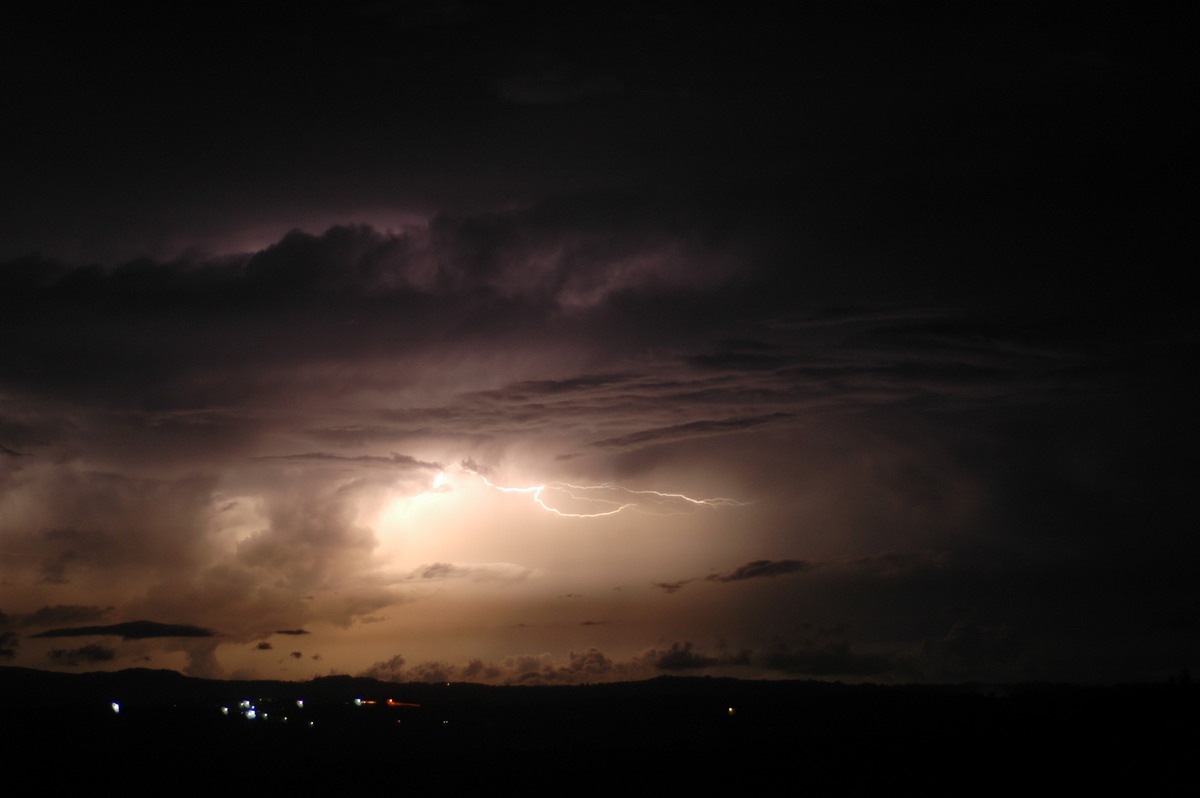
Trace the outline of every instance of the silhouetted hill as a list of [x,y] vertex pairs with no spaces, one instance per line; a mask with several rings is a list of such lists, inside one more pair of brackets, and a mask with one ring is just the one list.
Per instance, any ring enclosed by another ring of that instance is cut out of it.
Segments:
[[[880,789],[919,790],[927,794],[965,795],[986,787],[1076,789],[1082,784],[1117,785],[1168,795],[1194,787],[1197,690],[1183,685],[1074,686],[1070,685],[852,685],[812,681],[741,681],[732,679],[663,677],[647,681],[579,686],[498,687],[475,684],[399,684],[335,675],[304,682],[202,680],[159,669],[73,675],[0,667],[0,704],[15,763],[51,755],[67,765],[53,776],[56,783],[114,773],[135,781],[169,770],[193,783],[233,792],[366,788],[384,780],[398,787],[474,791],[509,783],[587,794],[672,789],[762,791],[783,787],[825,794],[873,794]],[[35,788],[50,775],[24,770],[17,782]]]

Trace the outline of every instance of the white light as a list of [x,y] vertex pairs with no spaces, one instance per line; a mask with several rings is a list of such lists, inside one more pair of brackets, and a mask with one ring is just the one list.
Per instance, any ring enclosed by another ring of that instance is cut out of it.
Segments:
[[120,713],[120,705],[116,702],[112,702],[110,706],[115,715]]
[[225,706],[224,706],[220,708],[223,715],[228,715],[229,713],[229,708]]
[[297,699],[295,703],[298,708],[303,708],[305,702],[301,699]]
[[354,701],[355,705],[361,707],[363,704],[363,699],[359,698],[355,698]]
[[253,709],[249,709],[244,712],[246,718],[252,720],[256,718],[258,713]]
[[[631,510],[644,513],[669,515],[693,511],[701,507],[742,506],[742,502],[726,498],[700,499],[677,493],[667,493],[650,490],[633,490],[609,483],[590,485],[579,485],[562,482],[553,482],[525,487],[507,487],[493,483],[480,473],[459,468],[457,469],[472,474],[489,487],[500,492],[526,494],[543,510],[557,516],[571,518],[595,518],[615,515],[626,510]],[[594,507],[592,512],[566,512],[548,504],[542,495],[548,490],[561,493],[570,499]],[[624,497],[618,499],[611,496]]]

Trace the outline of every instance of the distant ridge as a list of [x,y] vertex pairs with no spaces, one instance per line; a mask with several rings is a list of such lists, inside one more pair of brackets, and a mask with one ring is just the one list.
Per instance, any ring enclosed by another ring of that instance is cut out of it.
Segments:
[[[918,788],[929,795],[957,795],[986,774],[988,784],[1014,790],[1030,785],[1139,787],[1149,794],[1174,794],[1197,779],[1193,762],[1200,691],[1191,684],[1081,685],[882,685],[666,676],[644,681],[572,686],[496,686],[468,683],[395,683],[337,674],[301,682],[199,679],[168,670],[141,669],[70,674],[0,666],[0,721],[15,733],[10,762],[36,761],[48,750],[74,766],[61,778],[91,779],[118,766],[124,779],[149,776],[145,762],[186,774],[190,782],[234,795],[286,790],[338,792],[377,789],[381,772],[408,790],[486,790],[506,781],[549,790],[572,783],[576,795],[610,795],[619,790],[736,790],[763,795],[785,779],[799,779],[816,794],[866,795],[893,788]],[[43,769],[21,770],[11,783],[29,791],[45,785]]]

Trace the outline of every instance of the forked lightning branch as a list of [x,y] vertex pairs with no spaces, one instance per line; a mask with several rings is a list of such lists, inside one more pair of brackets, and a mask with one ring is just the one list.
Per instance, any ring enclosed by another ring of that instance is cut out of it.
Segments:
[[[701,509],[743,505],[746,503],[727,498],[697,498],[679,493],[669,493],[650,490],[634,490],[611,483],[580,485],[557,481],[521,487],[497,485],[477,471],[462,466],[453,466],[434,478],[433,487],[436,491],[446,486],[449,473],[464,474],[478,479],[485,485],[499,492],[525,495],[542,510],[560,517],[571,518],[595,518],[615,515],[627,511],[658,515],[690,513]],[[564,509],[564,505],[574,509]]]

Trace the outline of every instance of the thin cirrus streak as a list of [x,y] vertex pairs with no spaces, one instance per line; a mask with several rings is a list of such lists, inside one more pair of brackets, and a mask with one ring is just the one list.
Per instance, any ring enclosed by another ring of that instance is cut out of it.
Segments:
[[[516,487],[497,485],[478,472],[467,468],[455,467],[455,471],[471,474],[487,486],[500,492],[527,494],[542,509],[559,517],[572,518],[591,518],[611,516],[627,510],[650,514],[677,514],[693,512],[702,507],[741,506],[744,502],[722,497],[700,499],[677,493],[667,493],[650,490],[634,490],[610,483],[595,485],[578,485],[558,481],[523,487]],[[565,501],[578,503],[595,509],[590,511],[571,512],[552,505],[548,495],[562,494]],[[445,476],[445,471],[434,480],[435,489],[444,484]]]

